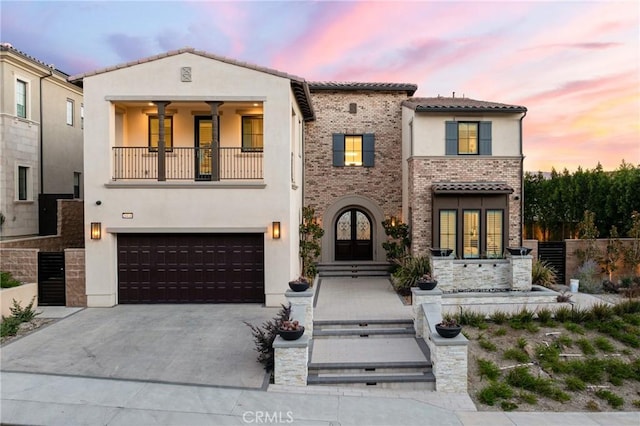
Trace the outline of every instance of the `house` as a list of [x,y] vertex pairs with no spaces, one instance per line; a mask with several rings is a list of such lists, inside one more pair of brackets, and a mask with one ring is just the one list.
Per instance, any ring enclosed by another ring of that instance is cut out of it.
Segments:
[[300,273],[298,228],[303,205],[313,207],[324,231],[320,262],[385,262],[383,221],[393,217],[411,224],[414,254],[435,246],[451,247],[459,257],[501,256],[503,247],[519,243],[522,194],[522,121],[526,108],[460,98],[412,98],[418,86],[406,83],[308,82],[300,77],[187,48],[72,77],[70,81],[83,85],[86,109],[85,150],[85,190],[89,196],[85,204],[87,306],[112,306],[119,303],[259,302],[273,307],[283,302],[288,281]]
[[302,203],[302,147],[304,122],[314,118],[307,83],[301,78],[188,48],[73,77],[71,81],[83,83],[86,109],[85,147],[86,193],[90,195],[85,202],[86,236],[91,230],[93,238],[86,241],[87,306],[111,306],[118,303],[257,302],[273,306],[283,302],[288,280],[299,274],[298,233]]
[[56,198],[83,198],[83,162],[83,93],[80,87],[67,81],[68,75],[47,64],[14,48],[9,43],[1,43],[0,48],[0,73],[3,88],[0,106],[0,151],[2,155],[0,161],[0,211],[5,222],[0,226],[0,236],[9,237],[43,233],[43,222],[53,214],[54,230],[55,234],[55,209],[49,208],[50,204],[41,203],[42,199],[55,201]]

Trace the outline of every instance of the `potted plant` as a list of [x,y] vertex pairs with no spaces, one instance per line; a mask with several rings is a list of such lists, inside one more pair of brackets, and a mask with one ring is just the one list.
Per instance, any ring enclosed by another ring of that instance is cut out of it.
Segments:
[[295,292],[300,292],[304,291],[308,289],[310,285],[309,282],[306,277],[305,277],[301,275],[297,278],[295,280],[289,281],[289,287]]
[[429,249],[433,257],[448,257],[453,251],[453,249],[447,248],[432,247]]
[[444,338],[452,338],[457,336],[461,331],[462,327],[454,317],[450,315],[445,315],[440,323],[436,324],[435,328],[439,335]]
[[433,290],[436,286],[438,282],[437,281],[431,274],[432,273],[428,272],[419,277],[416,281],[418,285],[421,290]]
[[296,340],[300,338],[304,333],[305,328],[296,320],[292,321],[289,319],[281,322],[278,328],[278,332],[281,337],[285,340]]

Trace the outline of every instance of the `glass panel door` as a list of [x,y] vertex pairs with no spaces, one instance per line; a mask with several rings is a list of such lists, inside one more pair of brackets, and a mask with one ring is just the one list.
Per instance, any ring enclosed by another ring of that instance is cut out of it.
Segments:
[[211,147],[213,138],[212,129],[212,122],[210,118],[200,117],[196,117],[195,148],[195,176],[196,180],[210,180],[211,172]]
[[463,258],[479,258],[480,256],[479,244],[480,240],[480,210],[463,210]]
[[372,260],[373,247],[372,238],[372,226],[371,221],[366,213],[357,209],[350,209],[341,214],[337,220],[335,226],[335,256],[336,260]]
[[457,247],[456,240],[457,236],[456,234],[457,210],[440,210],[440,237],[439,248],[445,248],[452,249],[454,254],[458,251],[456,249]]
[[492,258],[498,258],[502,256],[503,250],[503,210],[487,210],[486,214],[487,216],[487,257]]

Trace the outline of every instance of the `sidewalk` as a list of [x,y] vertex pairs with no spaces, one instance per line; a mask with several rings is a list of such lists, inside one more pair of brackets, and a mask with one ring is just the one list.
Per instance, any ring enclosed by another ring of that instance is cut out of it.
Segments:
[[[376,391],[328,388],[323,394],[318,390],[302,390],[270,386],[269,391],[214,387],[181,385],[136,381],[71,377],[65,376],[2,372],[0,376],[2,387],[2,400],[0,420],[3,424],[64,425],[223,425],[278,424],[342,426],[357,425],[430,425],[499,426],[506,425],[529,426],[545,425],[616,426],[640,424],[640,413],[586,413],[482,412],[470,411],[466,395],[446,395],[421,392]],[[441,408],[444,403],[452,409]]]

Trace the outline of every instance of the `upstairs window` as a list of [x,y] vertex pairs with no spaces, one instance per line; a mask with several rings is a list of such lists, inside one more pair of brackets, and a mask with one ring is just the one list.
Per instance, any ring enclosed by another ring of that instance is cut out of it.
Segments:
[[375,156],[375,139],[373,134],[352,135],[338,134],[333,134],[333,166],[356,166],[373,167]]
[[72,126],[73,126],[74,122],[74,101],[70,99],[67,99],[66,104],[66,124]]
[[20,80],[16,80],[16,115],[21,118],[27,118],[27,82]]
[[458,154],[478,154],[478,122],[459,122],[458,125]]
[[[156,116],[149,116],[149,133],[148,137],[149,147],[149,151],[157,152],[158,148],[159,134],[159,118]],[[173,146],[173,142],[172,131],[173,127],[172,123],[173,121],[171,116],[165,116],[164,120],[165,138],[165,151],[172,151]]]
[[30,193],[29,188],[30,179],[29,172],[29,167],[22,166],[18,166],[17,193],[18,197],[16,198],[20,201],[25,201],[29,200]]
[[263,151],[263,116],[242,116],[242,151],[246,151],[248,152],[255,151],[259,152]]
[[80,198],[80,191],[81,173],[77,172],[74,172],[73,181],[73,188],[74,198]]
[[445,124],[445,155],[491,155],[492,151],[492,123],[487,121],[475,122],[465,122],[447,121]]

